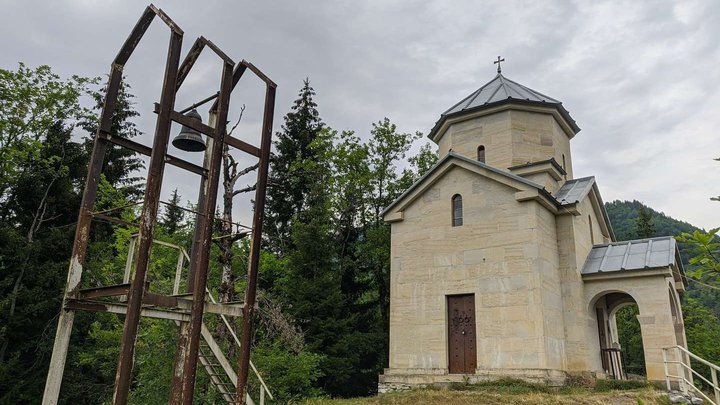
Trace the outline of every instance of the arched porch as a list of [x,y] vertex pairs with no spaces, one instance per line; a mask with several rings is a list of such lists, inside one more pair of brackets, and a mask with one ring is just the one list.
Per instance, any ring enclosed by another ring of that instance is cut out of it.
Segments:
[[686,347],[686,342],[678,291],[672,278],[660,273],[623,272],[622,277],[618,274],[596,276],[585,280],[586,294],[588,298],[588,312],[591,320],[588,324],[590,339],[596,339],[596,346],[589,345],[590,364],[594,366],[596,372],[603,374],[610,378],[625,379],[627,375],[623,362],[623,349],[620,345],[616,316],[620,309],[630,305],[636,305],[640,311],[637,317],[640,326],[645,364],[645,375],[649,381],[662,381],[665,376],[662,354],[663,348],[678,345]]

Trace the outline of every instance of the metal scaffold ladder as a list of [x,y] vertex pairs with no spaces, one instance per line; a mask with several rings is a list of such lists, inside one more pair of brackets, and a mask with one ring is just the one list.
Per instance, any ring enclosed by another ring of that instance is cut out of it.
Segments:
[[[203,322],[201,328],[201,341],[198,359],[205,370],[211,382],[228,404],[236,404],[237,374],[223,352],[221,347],[215,339],[207,325]],[[175,278],[173,284],[173,297],[188,297],[190,295],[180,293],[181,281],[185,263],[191,261],[187,251],[181,246],[163,241],[156,240],[152,243],[178,250],[179,254],[175,271]],[[127,259],[124,271],[124,283],[129,283],[131,274],[137,235],[133,235],[130,240]],[[260,384],[259,404],[264,405],[266,396],[273,400],[272,394],[254,364],[250,361],[250,366]],[[240,349],[241,343],[230,322],[225,315],[220,313],[220,319],[232,338],[232,344]],[[209,289],[206,289],[206,298],[210,303],[215,305],[219,304]],[[248,405],[255,405],[254,399],[246,392],[246,400]],[[243,305],[236,303],[226,303],[221,305]],[[180,326],[180,321],[176,321],[176,325]]]

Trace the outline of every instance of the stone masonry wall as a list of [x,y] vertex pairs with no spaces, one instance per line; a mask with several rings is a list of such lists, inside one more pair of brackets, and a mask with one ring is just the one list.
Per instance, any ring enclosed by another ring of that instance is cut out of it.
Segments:
[[[562,333],[557,333],[557,325],[562,323],[557,294],[559,281],[550,268],[557,262],[552,249],[539,249],[541,233],[554,233],[552,219],[546,215],[538,216],[542,209],[533,201],[518,203],[514,197],[515,190],[456,166],[442,177],[417,200],[404,210],[404,220],[392,224],[391,266],[390,369],[423,369],[428,373],[447,372],[447,339],[446,296],[452,294],[475,293],[476,310],[478,369],[535,369],[561,366],[556,360],[548,361],[547,351],[561,352]],[[451,227],[451,197],[459,193],[463,196],[464,226]],[[543,313],[543,299],[556,308],[547,315]]]
[[572,162],[570,148],[570,140],[551,114],[513,110],[504,111],[466,120],[450,125],[439,141],[439,155],[442,159],[450,149],[459,154],[476,160],[478,146],[485,145],[486,164],[505,170],[513,166],[555,158],[558,163],[563,165],[563,155],[568,179],[573,179]]

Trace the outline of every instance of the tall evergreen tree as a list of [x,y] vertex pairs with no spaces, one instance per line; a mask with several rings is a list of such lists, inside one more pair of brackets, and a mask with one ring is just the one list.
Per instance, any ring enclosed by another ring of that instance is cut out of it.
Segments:
[[185,211],[180,206],[181,198],[176,187],[173,192],[169,201],[169,205],[166,206],[160,221],[161,226],[171,235],[175,234],[182,225],[184,218]]
[[93,81],[82,78],[61,79],[47,66],[30,69],[21,64],[16,71],[0,69],[0,403],[38,403],[44,386],[37,381],[44,381],[52,343],[54,316],[58,310],[70,252],[79,202],[78,184],[82,184],[87,164],[87,154],[81,145],[72,141],[73,123],[90,112],[80,107],[79,97],[87,91],[86,85]]
[[652,216],[650,212],[646,209],[644,205],[640,205],[638,212],[638,218],[636,222],[636,231],[637,237],[642,238],[650,238],[655,236],[655,231],[653,226],[651,222]]
[[[137,199],[143,194],[143,188],[141,182],[142,178],[137,176],[137,171],[144,167],[143,161],[132,150],[111,145],[105,155],[103,174],[111,186],[122,189],[132,199]],[[119,90],[115,111],[112,118],[111,135],[130,139],[142,134],[133,121],[134,118],[140,116],[139,112],[135,110],[134,95],[130,93],[130,85],[123,81]],[[88,132],[89,138],[86,146],[90,149],[98,127],[99,121],[93,116],[82,123],[83,128]],[[102,91],[96,91],[91,94],[96,103],[95,108],[98,112],[101,111],[106,93]]]
[[[17,72],[0,70],[1,111],[0,116],[0,154],[10,170],[0,170],[0,290],[0,403],[36,403],[40,400],[53,342],[54,332],[72,246],[83,181],[87,173],[90,142],[81,143],[73,141],[73,131],[78,124],[89,130],[90,123],[97,122],[97,115],[79,106],[80,95],[91,94],[86,86],[95,81],[76,77],[63,81],[46,66],[31,71],[22,65]],[[102,402],[112,384],[112,377],[95,368],[78,366],[82,353],[88,346],[89,315],[82,312],[76,317],[72,349],[68,355],[68,371],[64,379],[61,402],[86,404]],[[138,167],[138,160],[111,151],[106,157],[108,176],[101,181],[107,186],[109,178],[119,185],[131,179],[131,171]],[[114,124],[116,134],[135,135],[127,129],[133,126],[125,121],[135,115],[129,102],[120,103]],[[99,268],[89,266],[85,280],[100,277]],[[97,239],[99,224],[95,223],[93,240]],[[114,256],[113,246],[109,244],[106,253]],[[92,242],[89,251],[89,257],[95,249]],[[124,93],[125,100],[131,99],[131,95]]]
[[276,150],[272,157],[270,185],[267,192],[266,213],[264,230],[267,236],[267,246],[276,253],[286,250],[293,244],[289,236],[291,223],[295,215],[308,207],[308,195],[312,186],[312,177],[306,171],[307,167],[302,163],[316,159],[316,152],[309,146],[317,137],[324,126],[313,98],[315,91],[310,85],[309,79],[306,79],[290,112],[285,116],[282,131],[277,133],[274,145]]

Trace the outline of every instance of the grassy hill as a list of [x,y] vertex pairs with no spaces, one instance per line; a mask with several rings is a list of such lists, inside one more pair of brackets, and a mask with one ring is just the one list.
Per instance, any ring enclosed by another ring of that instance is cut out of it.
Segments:
[[610,381],[600,382],[596,388],[582,387],[572,387],[554,388],[511,380],[464,386],[456,386],[449,389],[427,389],[383,394],[372,397],[345,399],[312,399],[301,402],[297,405],[399,405],[494,404],[614,404],[622,405],[653,404],[665,404],[669,403],[663,392],[637,382],[625,382],[616,386]]

